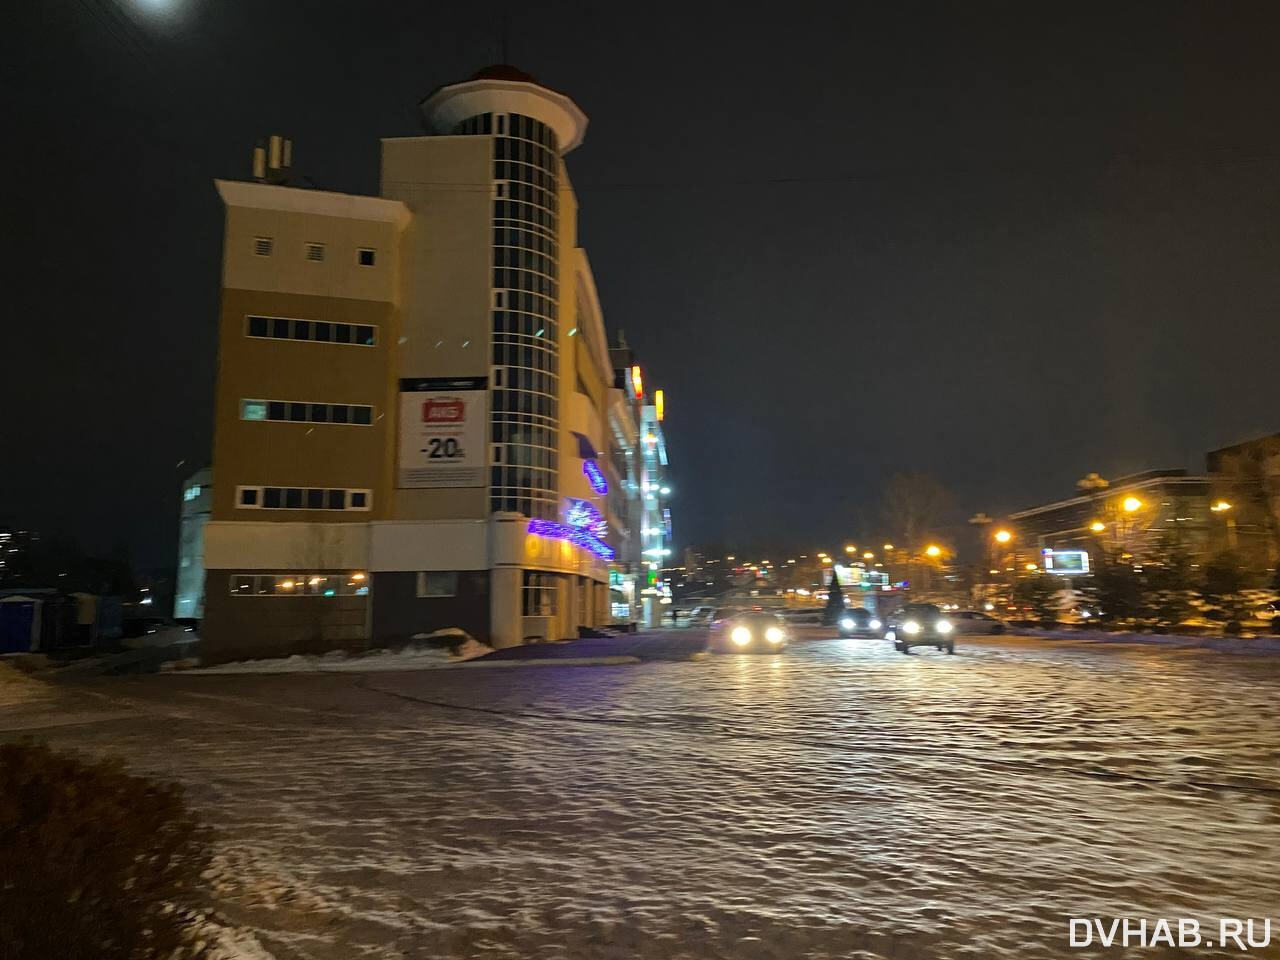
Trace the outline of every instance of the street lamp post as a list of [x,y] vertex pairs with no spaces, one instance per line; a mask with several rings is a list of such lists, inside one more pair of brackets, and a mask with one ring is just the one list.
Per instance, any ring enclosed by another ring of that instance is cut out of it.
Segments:
[[1223,500],[1219,500],[1210,507],[1212,511],[1223,515],[1226,527],[1228,549],[1234,553],[1237,547],[1236,525],[1232,512],[1232,504]]

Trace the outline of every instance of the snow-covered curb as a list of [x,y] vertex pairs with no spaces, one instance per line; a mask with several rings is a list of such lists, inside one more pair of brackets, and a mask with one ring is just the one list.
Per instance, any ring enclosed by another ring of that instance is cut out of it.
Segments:
[[178,672],[172,675],[194,676],[317,673],[351,673],[396,672],[444,669],[525,667],[530,666],[578,666],[615,665],[639,663],[639,658],[630,656],[569,657],[553,659],[450,659],[433,650],[406,650],[396,653],[391,652],[348,658],[325,656],[293,656],[281,659],[236,662]]
[[1020,628],[1017,632],[1022,635],[1048,639],[1067,640],[1085,643],[1104,643],[1166,646],[1183,649],[1208,649],[1236,653],[1263,653],[1280,654],[1280,637],[1255,637],[1251,638],[1216,636],[1144,633],[1138,632],[1110,632],[1098,630],[1072,630],[1062,629]]

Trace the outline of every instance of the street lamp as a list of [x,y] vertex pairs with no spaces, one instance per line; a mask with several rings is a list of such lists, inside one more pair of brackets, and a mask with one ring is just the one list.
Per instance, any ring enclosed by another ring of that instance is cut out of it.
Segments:
[[851,545],[846,545],[844,549],[846,553],[851,554],[855,553],[856,549],[855,545],[849,544]]
[[928,545],[925,550],[926,555],[936,558],[941,555],[941,549],[936,545]]
[[1008,543],[1012,538],[1012,534],[1007,530],[1003,529],[998,531],[994,535],[994,539],[998,542],[1003,544]]
[[1132,513],[1142,508],[1143,502],[1135,496],[1129,496],[1123,500],[1122,505],[1123,510],[1128,513]]
[[891,551],[895,549],[893,545],[894,544],[886,543],[883,545],[883,549],[887,551]]
[[863,559],[868,560],[874,560],[874,553],[869,551],[863,554]]
[[[1228,542],[1228,549],[1234,552],[1237,546],[1236,528],[1235,524],[1234,517],[1226,514],[1225,518]],[[1211,511],[1218,513],[1225,514],[1232,509],[1232,505],[1228,502],[1224,500],[1218,500],[1210,507]]]
[[1094,520],[1090,525],[1089,529],[1095,533],[1100,533],[1106,530],[1106,525],[1103,521]]

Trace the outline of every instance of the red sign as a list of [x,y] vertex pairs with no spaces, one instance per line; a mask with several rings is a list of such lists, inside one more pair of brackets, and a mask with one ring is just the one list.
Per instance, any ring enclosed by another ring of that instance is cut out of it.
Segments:
[[464,422],[466,418],[464,400],[455,398],[447,398],[445,399],[435,399],[424,401],[422,405],[422,419],[424,423],[459,423]]

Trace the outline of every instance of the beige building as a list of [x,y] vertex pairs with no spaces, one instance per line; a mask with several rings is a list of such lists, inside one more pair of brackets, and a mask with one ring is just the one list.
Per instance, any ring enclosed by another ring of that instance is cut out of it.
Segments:
[[575,636],[579,629],[610,622],[609,567],[619,543],[633,541],[617,496],[628,484],[618,471],[615,389],[601,309],[585,252],[577,245],[576,202],[562,157],[583,141],[587,120],[573,101],[509,67],[497,67],[436,91],[421,104],[429,136],[383,140],[381,197],[350,196],[265,182],[216,182],[226,211],[211,517],[205,532],[205,657],[214,660],[391,643],[455,626],[498,646]]

